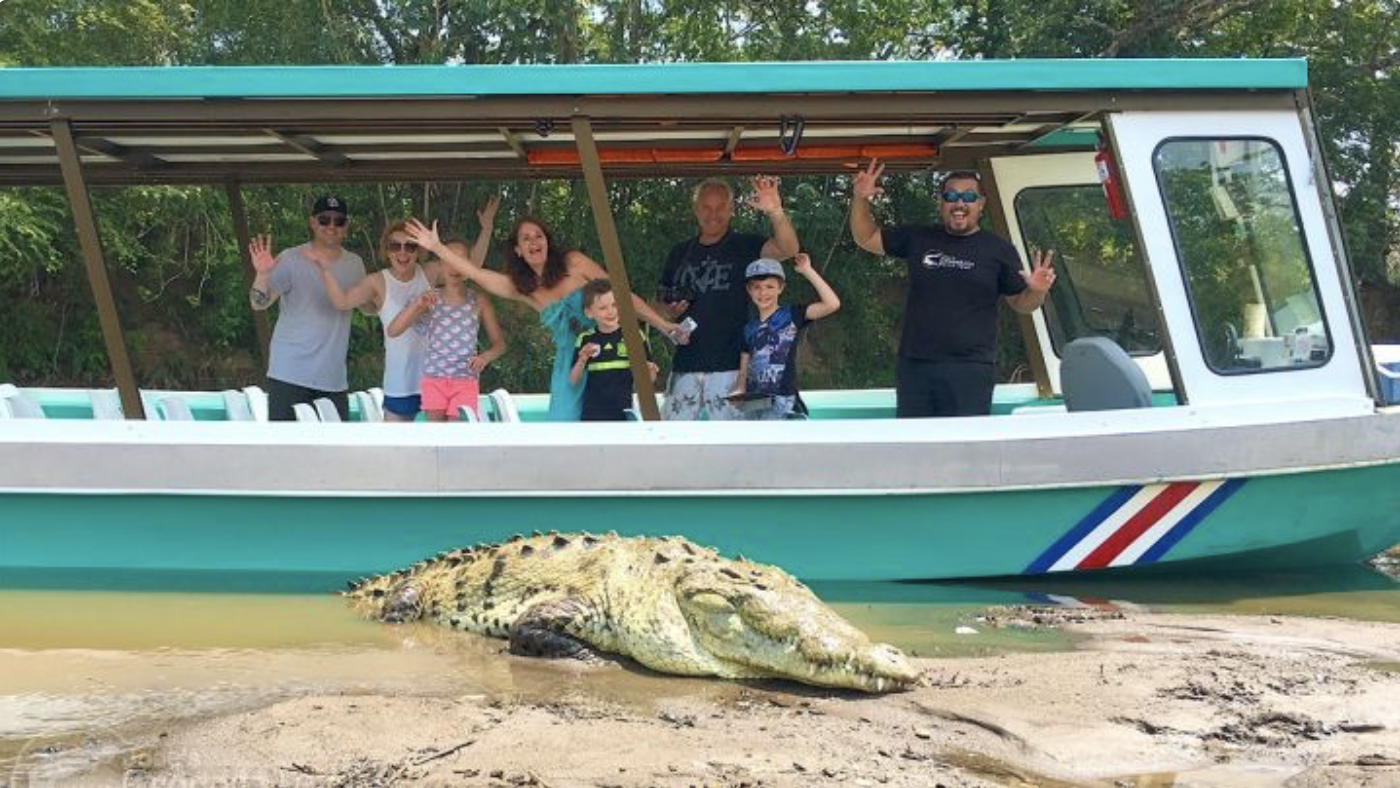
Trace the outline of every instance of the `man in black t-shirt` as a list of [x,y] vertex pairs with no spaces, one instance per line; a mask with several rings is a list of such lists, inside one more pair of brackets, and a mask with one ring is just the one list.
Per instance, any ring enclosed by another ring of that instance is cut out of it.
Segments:
[[947,174],[940,189],[941,227],[905,226],[883,230],[873,217],[869,200],[883,191],[877,183],[884,167],[873,159],[866,170],[856,173],[850,227],[856,244],[867,251],[906,259],[909,279],[897,374],[897,417],[988,415],[995,383],[994,356],[997,328],[996,302],[1003,296],[1011,308],[1026,315],[1040,307],[1054,281],[1053,252],[1033,251],[1031,271],[1023,271],[1017,249],[1000,236],[980,230],[979,222],[985,203],[978,174],[967,170]]
[[744,273],[748,264],[757,258],[788,259],[799,251],[798,238],[783,209],[776,182],[769,177],[754,178],[750,204],[768,217],[773,232],[770,238],[733,232],[730,227],[735,205],[730,185],[718,179],[705,180],[694,191],[694,211],[699,229],[698,235],[671,248],[661,277],[660,310],[674,320],[688,318],[696,325],[687,344],[676,347],[663,415],[668,420],[698,419],[703,412],[712,420],[744,418],[728,399],[737,375],[743,330],[749,313]]

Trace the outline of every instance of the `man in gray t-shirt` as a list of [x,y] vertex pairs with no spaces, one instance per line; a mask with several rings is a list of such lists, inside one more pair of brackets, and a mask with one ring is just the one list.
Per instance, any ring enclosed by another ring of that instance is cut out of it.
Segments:
[[293,405],[324,397],[334,402],[343,420],[348,419],[347,371],[346,362],[350,329],[350,313],[336,309],[326,295],[318,263],[327,263],[341,288],[348,291],[367,274],[361,257],[342,248],[348,228],[348,211],[342,198],[324,195],[315,202],[309,221],[312,237],[311,242],[282,251],[275,259],[270,252],[270,237],[260,236],[251,241],[250,250],[256,274],[249,296],[253,309],[261,312],[279,300],[281,305],[271,341],[267,382],[270,420],[294,420]]

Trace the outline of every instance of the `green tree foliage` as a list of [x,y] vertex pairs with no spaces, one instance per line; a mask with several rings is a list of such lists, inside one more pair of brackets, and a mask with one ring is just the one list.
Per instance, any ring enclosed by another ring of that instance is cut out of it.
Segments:
[[[99,0],[6,0],[0,3],[0,66],[634,62],[1015,57],[1306,56],[1353,257],[1364,281],[1383,282],[1400,241],[1396,217],[1400,103],[1395,77],[1400,11],[1395,0],[1049,0],[815,0],[798,4],[756,0]],[[243,275],[222,188],[97,189],[94,199],[123,323],[142,386],[214,388],[250,382],[261,375]],[[84,270],[61,191],[31,189],[0,191],[0,291],[12,307],[0,311],[0,379],[26,384],[95,385],[111,383]],[[813,327],[802,364],[805,386],[889,386],[904,291],[902,264],[855,250],[845,228],[849,197],[847,177],[785,178],[783,195],[805,246],[844,299],[840,317]],[[409,215],[439,219],[449,235],[476,236],[475,210],[493,189],[503,196],[498,246],[517,215],[538,214],[562,242],[602,258],[581,183],[546,181],[528,183],[398,184],[246,188],[244,193],[254,231],[271,232],[279,248],[305,239],[307,205],[330,187],[347,197],[354,211],[349,244],[376,269],[378,230],[387,221]],[[688,202],[693,180],[652,179],[615,181],[609,187],[635,289],[651,294],[669,246],[695,232]],[[547,385],[550,348],[532,310],[502,305],[512,350],[488,371],[484,385],[539,391]],[[934,173],[892,178],[878,214],[887,222],[928,222],[935,214]],[[379,378],[379,323],[356,314],[352,336],[352,384],[364,387]],[[1011,317],[1005,319],[999,360],[1005,376],[1024,361]],[[742,209],[737,226],[766,232],[761,217]],[[793,282],[793,297],[805,297],[804,283]]]
[[181,61],[180,51],[186,39],[194,9],[190,4],[151,0],[125,0],[121,2],[93,2],[89,0],[11,0],[0,7],[0,64],[15,66],[123,65],[171,65]]

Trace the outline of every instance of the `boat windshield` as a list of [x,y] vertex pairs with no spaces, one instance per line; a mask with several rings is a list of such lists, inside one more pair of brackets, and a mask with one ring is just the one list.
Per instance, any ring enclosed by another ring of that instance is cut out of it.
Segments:
[[1214,373],[1234,374],[1322,365],[1330,358],[1332,347],[1283,154],[1275,142],[1261,139],[1175,139],[1164,142],[1156,152],[1154,163],[1186,281],[1204,357]]

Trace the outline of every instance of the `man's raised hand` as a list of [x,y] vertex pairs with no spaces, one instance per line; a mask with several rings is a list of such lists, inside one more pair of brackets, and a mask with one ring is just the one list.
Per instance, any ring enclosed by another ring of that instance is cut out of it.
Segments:
[[258,235],[251,240],[248,248],[254,270],[259,273],[267,273],[277,266],[276,258],[271,254],[271,240],[269,235]]
[[856,199],[868,201],[883,193],[883,188],[877,184],[884,170],[884,165],[879,163],[878,159],[872,158],[866,169],[857,171],[854,177],[853,186],[853,194]]
[[1020,271],[1021,275],[1025,281],[1028,289],[1038,293],[1046,293],[1054,283],[1056,276],[1053,266],[1054,251],[1033,249],[1031,256],[1031,268],[1030,272]]
[[751,206],[766,215],[781,211],[782,203],[777,180],[769,176],[757,176],[752,179],[753,192],[750,196],[748,201]]

